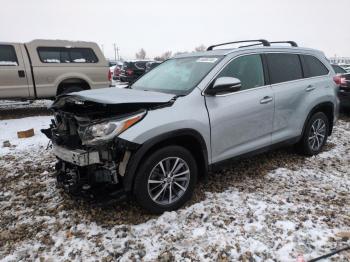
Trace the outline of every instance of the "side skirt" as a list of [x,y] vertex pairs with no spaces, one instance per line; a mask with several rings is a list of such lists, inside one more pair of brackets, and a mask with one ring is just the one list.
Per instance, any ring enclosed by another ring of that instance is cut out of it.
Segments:
[[222,169],[237,161],[244,159],[264,153],[270,151],[275,150],[279,148],[290,146],[295,144],[299,142],[301,137],[302,136],[299,136],[292,138],[275,144],[258,149],[232,158],[217,162],[209,165],[209,170],[210,172],[214,172]]

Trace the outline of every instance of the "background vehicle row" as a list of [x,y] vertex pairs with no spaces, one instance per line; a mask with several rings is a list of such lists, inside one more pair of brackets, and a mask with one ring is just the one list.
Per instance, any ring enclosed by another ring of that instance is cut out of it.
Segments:
[[348,72],[343,68],[338,65],[332,65],[333,68],[336,73],[339,77],[338,81],[340,86],[339,89],[338,96],[340,100],[340,104],[343,109],[347,111],[350,110],[350,73]]

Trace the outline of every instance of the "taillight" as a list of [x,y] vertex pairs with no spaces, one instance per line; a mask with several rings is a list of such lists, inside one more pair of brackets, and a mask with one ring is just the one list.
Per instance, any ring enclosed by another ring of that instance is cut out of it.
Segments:
[[333,77],[333,79],[337,86],[340,86],[341,84],[341,80],[342,82],[341,78],[342,79],[339,75],[337,75]]
[[111,81],[112,79],[112,74],[111,70],[108,70],[108,80]]
[[129,69],[126,70],[127,75],[129,75],[129,76],[133,74],[133,70]]

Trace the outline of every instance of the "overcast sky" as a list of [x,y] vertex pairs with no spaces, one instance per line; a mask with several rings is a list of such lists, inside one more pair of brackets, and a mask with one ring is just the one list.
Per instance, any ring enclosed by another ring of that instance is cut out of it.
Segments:
[[106,57],[114,57],[113,42],[119,46],[121,55],[125,58],[134,58],[135,54],[141,47],[145,49],[148,57],[153,57],[169,50],[174,51],[192,51],[196,46],[245,39],[265,38],[269,40],[295,40],[300,45],[322,50],[329,56],[350,56],[350,39],[349,20],[350,0],[244,0],[240,1],[228,0],[175,0],[171,1],[161,0],[40,0],[0,0],[0,41],[28,41],[39,38],[46,39],[60,39],[94,41],[103,47]]

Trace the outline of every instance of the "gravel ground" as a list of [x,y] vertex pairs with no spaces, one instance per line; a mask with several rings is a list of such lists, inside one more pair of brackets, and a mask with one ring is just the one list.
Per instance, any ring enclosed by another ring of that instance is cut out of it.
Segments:
[[[0,260],[7,261],[32,260],[117,261],[141,260],[146,261],[191,261],[296,261],[297,254],[302,254],[306,260],[328,253],[333,249],[350,245],[349,235],[350,229],[350,117],[342,117],[337,126],[324,152],[315,157],[307,158],[296,155],[292,149],[283,149],[233,163],[231,167],[211,174],[207,183],[199,183],[192,201],[177,212],[167,212],[161,216],[153,216],[140,209],[134,202],[128,201],[108,207],[91,206],[85,202],[74,200],[56,188],[53,170],[55,160],[50,151],[45,148],[43,141],[36,146],[28,149],[13,142],[13,148],[0,151]],[[332,257],[329,261],[350,261],[350,251]]]

